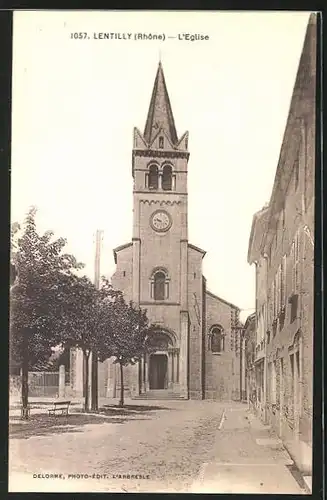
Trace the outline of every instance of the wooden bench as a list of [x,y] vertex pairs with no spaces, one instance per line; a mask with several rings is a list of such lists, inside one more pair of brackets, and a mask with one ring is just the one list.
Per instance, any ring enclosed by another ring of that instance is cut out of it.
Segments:
[[71,401],[55,401],[53,402],[53,406],[52,408],[48,410],[49,416],[52,415],[56,416],[57,412],[61,414],[62,415],[68,415],[68,412]]

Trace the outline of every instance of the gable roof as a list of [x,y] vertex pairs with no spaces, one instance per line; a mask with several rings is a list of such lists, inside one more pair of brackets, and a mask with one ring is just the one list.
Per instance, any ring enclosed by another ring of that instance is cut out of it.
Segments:
[[131,246],[134,243],[130,242],[129,243],[121,245],[113,249],[114,259],[116,265],[117,263],[117,254],[118,252],[127,248]]
[[188,242],[188,247],[202,254],[203,256],[204,257],[206,253],[207,252],[202,249],[196,246],[189,243]]
[[213,298],[218,300],[231,307],[236,310],[240,311],[240,308],[233,304],[218,296],[214,294],[208,290],[207,289],[205,293]]

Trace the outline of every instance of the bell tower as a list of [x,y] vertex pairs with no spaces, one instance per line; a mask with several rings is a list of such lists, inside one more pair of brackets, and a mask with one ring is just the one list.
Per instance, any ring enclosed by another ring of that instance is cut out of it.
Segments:
[[[134,181],[133,194],[133,270],[132,301],[145,306],[155,305],[178,304],[187,310],[187,256],[188,234],[187,211],[187,174],[189,154],[188,149],[188,131],[179,138],[178,137],[161,61],[158,67],[143,134],[135,127],[132,160],[132,173]],[[161,307],[154,315],[158,321],[164,313]],[[160,273],[158,280],[156,278],[156,271]]]

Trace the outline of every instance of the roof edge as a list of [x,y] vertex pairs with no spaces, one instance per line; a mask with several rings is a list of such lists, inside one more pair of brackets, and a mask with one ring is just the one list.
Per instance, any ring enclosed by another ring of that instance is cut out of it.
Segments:
[[203,254],[203,258],[205,256],[207,252],[199,247],[196,246],[190,243],[188,243],[188,247],[193,249],[194,250],[198,251],[198,252]]
[[230,306],[234,309],[238,310],[239,312],[241,309],[239,307],[232,303],[227,301],[228,300],[223,299],[215,294],[208,290],[207,289],[205,293],[210,296]]
[[114,248],[113,251],[115,264],[117,264],[117,253],[133,245],[133,243],[131,242],[124,244]]

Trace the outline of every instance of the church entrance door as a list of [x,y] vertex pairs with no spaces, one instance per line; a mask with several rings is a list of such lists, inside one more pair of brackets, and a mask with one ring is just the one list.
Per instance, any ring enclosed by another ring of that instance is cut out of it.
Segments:
[[149,382],[150,389],[167,389],[167,356],[164,354],[153,354],[150,358]]

